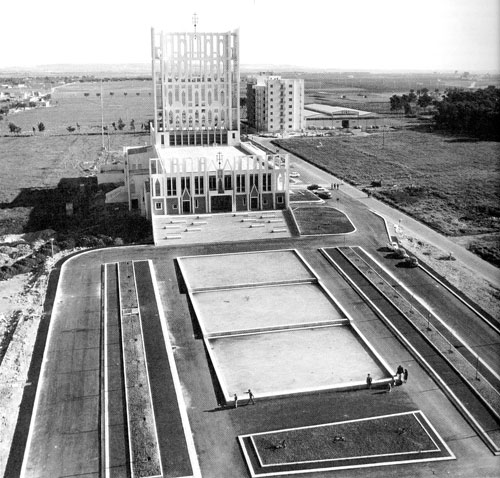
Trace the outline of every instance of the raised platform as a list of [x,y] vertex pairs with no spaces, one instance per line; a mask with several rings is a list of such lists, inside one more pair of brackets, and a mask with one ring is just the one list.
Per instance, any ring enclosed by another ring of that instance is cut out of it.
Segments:
[[279,250],[252,253],[181,257],[178,261],[189,295],[226,403],[234,403],[234,394],[241,398],[250,388],[257,398],[267,398],[329,390],[341,390],[365,387],[367,373],[371,374],[374,386],[393,381],[390,369],[352,323],[346,312],[331,294],[322,286],[314,272],[296,250]]

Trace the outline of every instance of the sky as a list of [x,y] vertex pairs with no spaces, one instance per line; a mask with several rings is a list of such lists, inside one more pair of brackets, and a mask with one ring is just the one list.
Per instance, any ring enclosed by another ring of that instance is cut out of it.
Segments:
[[343,70],[456,71],[500,71],[500,0],[198,0],[87,0],[83,2],[69,2],[65,0],[23,0],[23,13],[0,22],[0,67],[24,67],[49,64],[124,63],[148,63],[150,59],[150,29],[169,31],[193,31],[192,14],[198,14],[197,31],[212,32],[240,29],[240,63],[244,65],[293,65],[306,68],[329,68]]

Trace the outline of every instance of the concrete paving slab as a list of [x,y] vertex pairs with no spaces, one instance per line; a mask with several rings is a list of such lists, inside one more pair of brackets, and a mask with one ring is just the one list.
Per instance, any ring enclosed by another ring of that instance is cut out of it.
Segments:
[[[270,211],[260,211],[209,215],[163,216],[153,216],[153,231],[155,244],[160,246],[171,245],[223,242],[291,237],[291,233],[280,209]],[[252,219],[252,223],[257,223],[259,227],[252,227],[250,222],[243,219]],[[277,220],[283,221],[279,224],[280,232],[274,231],[277,227]]]
[[200,324],[205,335],[210,335],[247,330],[265,330],[266,328],[291,327],[301,324],[309,324],[345,320],[345,316],[341,311],[318,284],[289,284],[287,285],[210,291],[193,294],[192,299]]
[[250,387],[257,397],[266,396],[277,396],[300,393],[306,391],[344,387],[363,386],[368,372],[372,375],[374,381],[386,379],[391,376],[374,358],[367,348],[348,326],[333,326],[331,327],[305,328],[275,332],[213,338],[207,340],[210,348],[216,358],[216,367],[226,388],[226,396],[230,399],[235,392],[241,397]]
[[193,290],[200,289],[213,289],[251,284],[255,286],[260,284],[279,283],[290,281],[313,280],[314,276],[299,258],[296,252],[292,250],[280,250],[276,251],[254,252],[239,254],[225,254],[185,257],[178,258],[185,280],[189,288]]

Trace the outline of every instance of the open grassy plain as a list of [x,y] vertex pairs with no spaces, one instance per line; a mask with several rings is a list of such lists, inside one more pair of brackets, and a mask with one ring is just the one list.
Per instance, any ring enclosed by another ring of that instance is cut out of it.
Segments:
[[[53,89],[52,95],[51,106],[47,108],[36,108],[9,114],[0,124],[0,135],[9,134],[8,123],[12,122],[23,129],[21,134],[32,134],[32,127],[37,126],[39,122],[43,122],[45,126],[45,132],[35,134],[68,134],[66,127],[71,126],[76,127],[76,123],[80,124],[80,133],[101,133],[101,111],[103,112],[103,123],[113,129],[110,125],[121,118],[125,124],[124,131],[130,131],[130,121],[134,119],[137,132],[141,130],[141,124],[152,118],[153,102],[151,93],[152,87],[151,81],[133,80],[102,82],[102,96],[97,96],[101,91],[101,82],[79,82],[67,84]],[[103,109],[101,110],[101,98],[102,97]]]
[[[117,82],[108,82],[102,84],[104,124],[108,126],[111,134],[101,137],[101,100],[96,94],[101,92],[101,82],[68,84],[55,89],[52,94],[53,107],[31,109],[8,115],[0,124],[0,162],[2,169],[0,196],[0,234],[29,232],[32,225],[49,229],[53,224],[33,220],[33,216],[40,207],[32,190],[39,188],[55,189],[63,178],[75,178],[90,175],[84,168],[104,159],[102,151],[103,144],[112,151],[121,151],[123,146],[143,145],[150,137],[141,129],[141,123],[147,121],[152,110],[152,100],[149,95],[151,83],[147,81],[129,80]],[[22,128],[22,133],[18,135],[8,133],[8,122],[13,122]],[[123,131],[115,131],[111,124],[120,118],[126,123]],[[46,131],[32,133],[32,127],[43,121]],[[66,129],[70,125],[76,128],[76,122],[81,127],[70,134]],[[135,132],[130,129],[130,122],[134,118],[136,127]],[[45,204],[46,208],[50,208],[50,204]]]
[[[500,249],[498,239],[500,224],[500,144],[495,142],[472,142],[468,140],[416,129],[405,129],[365,135],[346,135],[316,138],[297,138],[275,141],[278,145],[311,162],[360,188],[364,188],[375,196],[400,209],[448,236],[459,236],[464,244],[464,236],[468,237],[466,245],[472,248],[480,248],[485,258],[498,264],[500,260]],[[381,181],[381,187],[371,187],[374,181]]]

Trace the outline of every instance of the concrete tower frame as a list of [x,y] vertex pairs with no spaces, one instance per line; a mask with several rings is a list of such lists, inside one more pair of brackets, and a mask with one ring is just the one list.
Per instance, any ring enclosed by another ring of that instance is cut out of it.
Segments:
[[153,126],[154,132],[153,137],[154,143],[162,147],[168,146],[224,144],[235,145],[239,144],[240,128],[239,124],[240,108],[239,31],[235,30],[222,33],[157,33],[151,29],[151,40],[154,114]]

